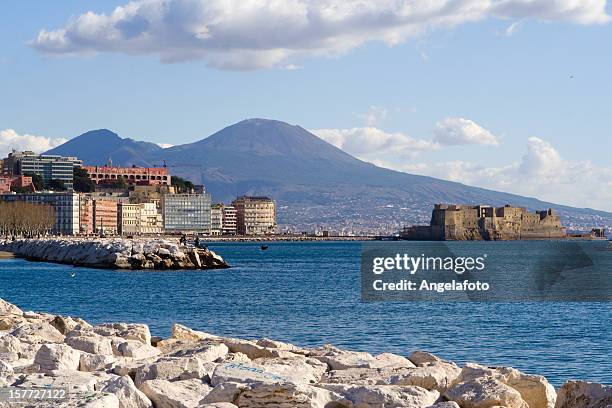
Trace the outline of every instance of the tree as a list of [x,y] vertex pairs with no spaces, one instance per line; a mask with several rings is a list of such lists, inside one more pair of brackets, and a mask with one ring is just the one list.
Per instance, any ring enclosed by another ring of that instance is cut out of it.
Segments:
[[190,181],[177,176],[172,176],[171,179],[171,184],[176,188],[179,193],[185,193],[190,192],[194,190],[194,184]]
[[119,189],[124,190],[127,188],[127,184],[124,177],[119,176],[116,181],[115,184],[115,188]]
[[48,188],[55,191],[66,191],[67,189],[65,185],[61,180],[53,179],[47,183],[47,188]]
[[44,189],[45,185],[42,176],[38,174],[32,173],[27,173],[23,176],[28,176],[32,178],[32,183],[37,191],[45,190]]
[[25,187],[11,186],[10,190],[13,192],[18,194],[22,194],[31,193],[32,191],[31,187]]
[[94,192],[96,188],[96,184],[90,177],[86,169],[79,167],[75,167],[73,173],[73,187],[76,192]]
[[54,207],[48,204],[30,203],[19,201],[14,202],[0,202],[0,234],[4,236],[22,236],[33,237],[40,234],[42,235],[51,231],[55,222],[55,211]]

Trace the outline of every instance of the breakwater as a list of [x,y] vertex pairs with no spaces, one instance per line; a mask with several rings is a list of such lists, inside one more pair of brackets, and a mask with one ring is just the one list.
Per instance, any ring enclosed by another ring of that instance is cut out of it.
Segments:
[[68,239],[56,238],[44,238],[40,239],[21,239],[0,241],[0,250],[12,253],[16,256],[36,261],[54,262],[79,266],[98,268],[146,270],[214,269],[230,267],[221,257],[208,249],[194,248],[185,248],[168,240],[160,239],[135,239],[113,238],[108,239],[88,238],[72,238]]
[[590,382],[569,380],[556,391],[543,376],[527,374],[510,367],[491,367],[474,363],[459,365],[423,351],[416,351],[406,356],[388,353],[374,354],[341,349],[330,345],[313,348],[305,348],[269,339],[247,340],[218,336],[175,324],[168,339],[152,337],[147,325],[131,323],[112,323],[92,325],[80,318],[25,311],[0,299],[0,386],[24,389],[35,387],[53,387],[67,390],[65,398],[42,406],[97,408],[141,407],[160,408],[183,407],[195,408],[278,407],[348,408],[397,407],[412,408],[490,408],[496,406],[511,408],[603,408],[612,402],[612,387]]

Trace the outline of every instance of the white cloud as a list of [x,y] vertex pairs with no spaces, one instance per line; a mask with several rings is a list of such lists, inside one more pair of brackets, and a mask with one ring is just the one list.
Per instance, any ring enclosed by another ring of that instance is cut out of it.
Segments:
[[531,18],[544,21],[568,21],[580,24],[602,24],[610,22],[610,17],[606,12],[606,0],[500,0],[492,3],[492,12],[497,16],[504,18]]
[[294,64],[288,64],[284,66],[284,69],[287,70],[291,71],[295,70],[299,70],[302,68],[298,65]]
[[38,153],[44,152],[66,142],[68,140],[64,138],[52,138],[27,134],[18,134],[14,129],[6,129],[4,130],[0,130],[0,157],[6,157],[11,150],[14,149],[19,151],[28,150]]
[[499,141],[497,137],[487,130],[473,121],[462,118],[446,118],[436,124],[434,131],[434,141],[443,145],[464,145],[471,144],[494,145],[498,145]]
[[391,155],[405,158],[408,157],[414,157],[416,153],[423,151],[438,149],[438,145],[428,140],[416,139],[402,133],[389,133],[375,127],[357,127],[349,129],[322,129],[312,130],[310,131],[329,143],[345,151],[362,159],[371,161],[378,157]]
[[393,46],[434,28],[446,28],[487,18],[534,19],[542,21],[565,21],[582,24],[600,24],[610,22],[610,16],[605,12],[606,0],[403,0],[139,0],[135,0],[115,8],[110,14],[87,12],[68,21],[64,27],[50,30],[42,29],[31,43],[36,50],[52,54],[88,54],[100,52],[115,52],[133,55],[158,55],[162,62],[174,62],[202,59],[214,67],[236,69],[252,69],[291,65],[292,57],[339,55],[371,41],[381,42]]
[[572,161],[564,159],[550,143],[539,138],[533,137],[528,140],[526,154],[519,160],[495,167],[490,167],[467,161],[457,161],[433,163],[414,163],[397,165],[388,161],[374,163],[382,166],[411,173],[426,175],[464,183],[470,185],[535,197],[548,201],[580,207],[589,207],[603,210],[612,211],[612,168],[597,165],[589,161]]
[[157,143],[158,146],[164,149],[169,148],[174,146],[174,144],[164,143]]
[[519,29],[523,24],[523,20],[519,20],[515,22],[514,22],[510,25],[504,30],[503,35],[508,36],[508,37],[514,35]]
[[373,126],[379,124],[387,117],[388,111],[386,108],[379,106],[370,106],[367,112],[359,116],[365,121],[367,126]]

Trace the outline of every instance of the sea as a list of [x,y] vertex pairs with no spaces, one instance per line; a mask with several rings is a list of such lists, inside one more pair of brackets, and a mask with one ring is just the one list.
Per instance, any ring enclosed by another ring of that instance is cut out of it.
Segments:
[[[456,302],[426,301],[363,302],[361,295],[360,265],[362,242],[270,242],[267,250],[262,250],[259,243],[209,243],[209,248],[223,256],[232,267],[228,269],[204,271],[171,271],[147,272],[92,269],[14,259],[0,260],[0,297],[24,309],[81,317],[93,324],[118,321],[141,322],[148,324],[153,335],[168,336],[174,322],[217,335],[244,338],[271,338],[310,348],[330,343],[343,348],[374,353],[391,352],[406,356],[416,350],[424,350],[460,364],[471,361],[493,366],[512,366],[525,372],[544,375],[553,385],[559,386],[567,379],[579,379],[612,384],[612,303],[603,301],[575,302],[515,302],[475,301]],[[466,242],[474,253],[503,252],[509,261],[524,257],[524,244],[516,242]],[[529,248],[536,252],[545,250],[546,242],[531,242]],[[522,274],[520,268],[508,268],[508,274]]]

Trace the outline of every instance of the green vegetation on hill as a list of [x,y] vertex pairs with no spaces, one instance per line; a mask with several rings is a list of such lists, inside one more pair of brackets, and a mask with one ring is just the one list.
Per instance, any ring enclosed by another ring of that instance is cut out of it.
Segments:
[[188,193],[194,190],[194,184],[190,181],[177,176],[172,176],[171,179],[171,184],[176,188],[177,192],[182,193]]
[[23,175],[27,176],[32,177],[32,183],[37,191],[39,191],[43,190],[45,186],[44,183],[42,176],[32,173],[26,173]]
[[78,167],[75,167],[73,175],[74,173],[73,187],[76,192],[82,192],[86,193],[95,191],[95,183],[91,179],[86,169]]

